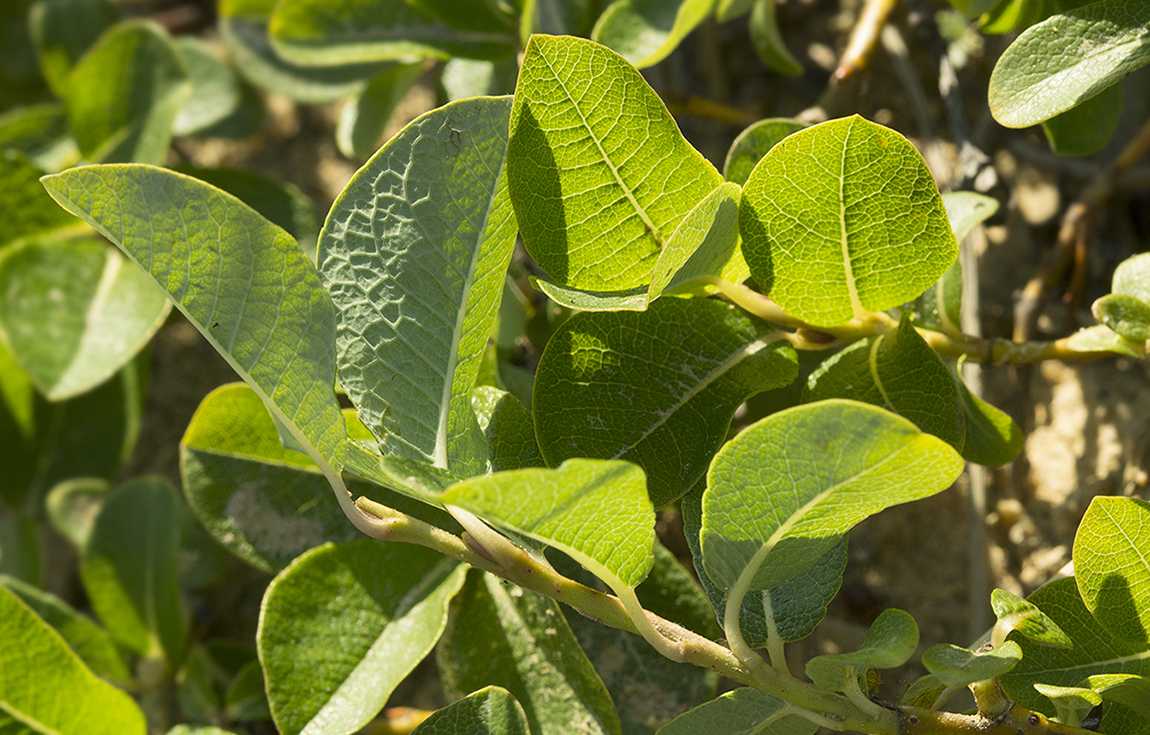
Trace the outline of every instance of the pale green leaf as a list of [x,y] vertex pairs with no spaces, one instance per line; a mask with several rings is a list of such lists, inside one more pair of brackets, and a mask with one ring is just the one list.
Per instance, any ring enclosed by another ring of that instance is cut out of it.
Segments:
[[1110,497],[1096,497],[1092,501],[1078,528],[1074,543],[1073,556],[1079,591],[1087,607],[1098,621],[1112,634],[1127,640],[1150,643],[1150,503],[1134,498]]
[[[305,455],[282,447],[272,419],[258,395],[244,384],[231,384],[217,389],[204,398],[190,422],[180,445],[181,478],[188,502],[200,523],[220,545],[246,562],[265,572],[277,572],[305,551],[328,541],[352,541],[360,535],[344,516],[317,466]],[[359,490],[353,482],[348,489]]]
[[112,163],[129,162],[160,164],[165,158],[171,138],[173,123],[192,90],[186,65],[173,41],[160,26],[150,21],[132,20],[115,25],[84,55],[71,72],[68,83],[70,91],[66,101],[73,132],[81,153],[89,160]]
[[658,96],[632,66],[611,50],[587,40],[536,35],[528,44],[514,100],[508,156],[508,178],[511,197],[527,250],[556,284],[585,290],[620,291],[647,285],[659,254],[688,211],[723,181],[717,171],[686,141]]
[[104,382],[140,351],[167,317],[171,306],[166,294],[158,289],[149,277],[117,251],[94,239],[27,243],[5,249],[0,256],[0,333],[15,357],[50,401],[59,401],[84,393]]
[[720,586],[730,589],[739,582],[744,590],[774,588],[810,567],[854,525],[885,508],[936,494],[949,486],[962,470],[962,460],[956,452],[937,438],[921,433],[911,422],[875,407],[846,400],[831,400],[784,410],[755,423],[726,445],[713,459],[703,500],[702,551],[706,571]]
[[40,0],[33,4],[28,13],[29,30],[35,45],[44,79],[57,97],[64,100],[69,96],[68,76],[76,62],[117,19],[116,9],[106,0]]
[[569,735],[576,732],[591,735],[620,735],[620,721],[605,687],[577,643],[556,602],[514,586],[509,586],[487,573],[473,573],[452,605],[449,624],[437,649],[437,661],[446,696],[460,698],[466,693],[492,684],[507,689],[523,707],[531,732],[537,735]]
[[[0,148],[22,153],[45,172],[55,172],[75,163],[79,157],[75,141],[71,136],[69,124],[64,106],[57,102],[17,107],[0,114]],[[6,221],[10,221],[10,215],[5,213]]]
[[518,73],[518,65],[514,57],[495,62],[454,57],[445,63],[440,76],[440,83],[449,102],[477,96],[496,96],[513,94]]
[[834,691],[842,689],[846,677],[867,669],[895,668],[907,662],[913,654],[919,639],[918,627],[913,618],[906,612],[896,609],[887,609],[880,614],[871,626],[861,647],[856,652],[818,656],[807,662],[806,673],[817,686]]
[[1142,253],[1126,259],[1115,269],[1112,281],[1112,292],[1130,295],[1143,301],[1150,303],[1150,253]]
[[416,119],[379,151],[355,176],[333,206],[320,238],[319,270],[337,308],[337,345],[340,380],[365,424],[375,433],[386,453],[430,462],[441,468],[458,467],[460,475],[481,474],[485,469],[483,441],[470,406],[470,395],[491,330],[515,237],[515,223],[503,171],[507,152],[508,98],[476,98],[449,104]]
[[628,462],[570,459],[556,469],[534,468],[503,472],[464,481],[447,489],[443,502],[465,507],[520,532],[563,550],[612,586],[634,587],[645,577],[653,562],[654,511],[648,498],[644,473]]
[[995,119],[1006,127],[1019,128],[1037,124],[1088,100],[1136,69],[1150,62],[1150,19],[1142,0],[1103,0],[1049,18],[1027,29],[1000,57],[990,78],[988,93],[989,107]]
[[957,244],[936,185],[921,156],[905,138],[891,130],[855,116],[818,125],[789,135],[773,147],[752,173],[744,189],[739,212],[744,254],[752,274],[764,291],[791,315],[818,326],[835,326],[870,311],[880,311],[913,299],[940,277],[957,257]]
[[0,731],[17,733],[52,733],[56,735],[144,735],[147,731],[143,714],[129,695],[97,677],[69,648],[65,641],[12,592],[0,585],[0,670],[5,674],[0,680]]
[[816,724],[795,714],[786,702],[774,696],[752,688],[744,687],[731,691],[680,716],[657,731],[657,735],[758,735],[768,732],[772,735],[812,735],[819,728]]
[[240,83],[235,71],[226,63],[208,43],[195,37],[185,36],[176,40],[176,46],[186,65],[191,83],[191,92],[173,122],[173,133],[178,136],[186,136],[201,133],[226,119],[238,110],[242,99]]
[[914,681],[907,689],[901,699],[901,703],[908,706],[931,709],[948,687],[931,673]]
[[339,483],[335,468],[340,465],[346,432],[334,391],[335,311],[311,263],[289,235],[231,195],[189,177],[144,165],[80,167],[42,179],[47,189],[65,208],[89,222],[127,253],[167,291],[178,307],[246,382],[258,392],[273,415],[290,427],[297,440],[314,448],[314,458],[332,482]]
[[661,61],[677,48],[684,38],[712,12],[717,0],[614,0],[601,15],[590,36],[593,40],[614,50],[638,68],[645,68]]
[[948,220],[957,240],[961,241],[977,226],[996,213],[999,207],[997,200],[988,196],[968,191],[955,191],[941,194]]
[[1112,293],[1095,301],[1091,308],[1096,318],[1109,329],[1130,340],[1143,341],[1150,338],[1150,303],[1124,293]]
[[507,690],[496,686],[489,686],[474,693],[437,711],[412,731],[412,735],[529,735],[528,723],[522,707]]
[[353,441],[347,444],[345,467],[347,471],[381,486],[392,489],[435,506],[439,506],[442,494],[448,487],[462,479],[457,475],[436,467],[424,461],[409,459],[393,455],[381,455],[375,442]]
[[1108,143],[1118,126],[1123,106],[1123,88],[1121,84],[1113,84],[1095,96],[1043,122],[1043,128],[1052,151],[1060,155],[1085,156],[1099,152]]
[[1145,344],[1143,340],[1134,340],[1117,333],[1104,325],[1083,328],[1066,339],[1065,347],[1084,354],[1097,353],[1110,353],[1139,358],[1143,357],[1145,353]]
[[[771,625],[780,639],[786,641],[800,640],[810,634],[825,616],[827,607],[839,591],[847,560],[847,540],[845,536],[810,567],[781,585],[771,589],[752,592],[745,596],[740,610],[739,625],[747,645],[753,649],[769,645]],[[699,487],[683,498],[681,508],[685,532],[696,571],[712,608],[714,619],[720,620],[724,617],[727,600],[727,590],[718,586],[706,571],[700,547],[701,511],[702,492]],[[772,620],[768,623],[766,609],[769,604]]]
[[4,233],[0,235],[0,247],[19,239],[52,233],[71,227],[75,228],[77,224],[73,218],[59,208],[44,192],[38,181],[44,173],[27,155],[14,150],[0,151],[0,185],[4,194],[0,199],[0,215],[5,223]]
[[705,276],[719,276],[735,254],[738,244],[738,201],[741,191],[738,185],[727,182],[720,185],[691,209],[676,228],[657,260],[648,292],[648,303],[660,295],[694,278]]
[[[1073,641],[1073,648],[1056,648],[1037,645],[1024,638],[1017,641],[1023,650],[1023,659],[1009,672],[998,678],[1005,693],[1021,706],[1053,715],[1054,711],[1050,702],[1033,688],[1034,682],[1057,686],[1079,686],[1087,677],[1102,674],[1130,674],[1144,676],[1150,675],[1150,650],[1144,642],[1122,640],[1111,635],[1091,614],[1083,602],[1074,578],[1063,578],[1047,584],[1029,597],[1028,601],[1050,617]],[[1107,718],[1124,716],[1116,710],[1125,709],[1113,702],[1103,702],[1103,732],[1117,732],[1107,727]]]
[[[1097,1],[1095,0],[970,0],[968,10],[978,10],[980,32],[988,34],[1000,34],[1023,30],[1052,16]],[[967,0],[960,0],[965,4]]]
[[757,122],[743,130],[736,138],[728,152],[724,166],[724,178],[741,186],[746,183],[756,165],[780,140],[808,126],[795,120],[783,118],[768,118]]
[[751,11],[751,16],[749,24],[753,46],[758,56],[767,66],[775,71],[788,76],[800,76],[804,70],[802,66],[794,57],[786,46],[776,20],[776,0],[757,0]]
[[1133,710],[1143,718],[1150,720],[1150,678],[1135,675],[1123,674],[1108,675],[1104,674],[1087,677],[1083,684],[1102,695],[1103,699],[1120,703]]
[[1003,589],[995,589],[991,596],[991,604],[997,618],[993,633],[994,640],[1002,642],[1011,631],[1017,631],[1035,644],[1069,649],[1073,644],[1069,637],[1056,625],[1052,619],[1033,604]]
[[221,37],[239,72],[253,84],[306,104],[320,104],[334,101],[357,93],[366,87],[370,79],[387,68],[391,62],[379,62],[343,65],[335,67],[310,67],[297,65],[280,57],[273,49],[268,34],[268,24],[278,0],[220,0],[219,7]]
[[93,608],[113,638],[123,646],[142,656],[164,656],[172,667],[177,666],[183,657],[186,627],[180,595],[177,564],[180,540],[180,519],[176,490],[166,478],[146,477],[128,482],[115,489],[105,501],[81,555],[80,575]]
[[336,131],[336,141],[341,153],[350,158],[363,160],[371,156],[379,147],[382,136],[398,103],[411,87],[423,69],[422,64],[410,63],[406,64],[400,63],[389,68],[371,80],[367,87],[342,108]]
[[1054,686],[1037,683],[1033,686],[1039,693],[1051,700],[1055,707],[1059,722],[1075,727],[1079,726],[1086,715],[1095,707],[1102,703],[1102,696],[1089,689],[1077,687]]
[[541,467],[545,464],[536,440],[532,416],[518,399],[510,393],[488,386],[480,386],[472,392],[472,406],[486,439],[488,450],[488,458],[493,472],[531,467]]
[[649,287],[641,286],[623,291],[599,291],[566,287],[543,279],[533,278],[531,282],[533,287],[547,295],[551,300],[560,305],[574,310],[595,312],[616,311],[644,311],[650,303]]
[[552,337],[536,371],[534,409],[537,435],[543,454],[551,466],[574,456],[629,460],[643,468],[648,478],[648,493],[657,508],[685,494],[703,476],[710,458],[725,440],[733,413],[750,395],[792,382],[797,372],[796,355],[786,343],[775,339],[770,326],[721,301],[697,299],[659,299],[645,312],[584,313],[570,318]]
[[517,36],[510,27],[467,30],[456,29],[423,14],[405,0],[382,0],[366,3],[355,0],[283,0],[277,4],[271,18],[269,30],[274,47],[282,57],[294,63],[310,66],[335,66],[376,61],[412,58],[446,58],[457,56],[485,59],[497,59],[513,54]]
[[984,652],[974,651],[949,644],[938,644],[926,650],[922,656],[923,664],[938,680],[951,687],[961,687],[976,682],[994,678],[1008,671],[1015,666],[1022,656],[1022,652],[1017,643],[1009,640],[1001,645]]
[[905,313],[897,329],[857,342],[828,359],[810,375],[803,397],[805,403],[834,398],[845,398],[869,403],[899,414],[915,423],[921,430],[939,437],[961,452],[965,441],[965,417],[959,399],[959,390],[948,368],[917,332]]
[[344,544],[327,544],[305,553],[274,579],[264,597],[257,640],[267,682],[268,696],[275,724],[283,735],[346,735],[360,729],[381,710],[391,692],[431,650],[447,623],[447,605],[465,581],[465,568],[423,547],[405,544],[387,544],[367,539]]
[[110,485],[105,479],[88,477],[68,480],[52,488],[47,497],[45,504],[49,522],[55,530],[79,548],[83,548],[86,543],[96,519],[111,489]]
[[969,461],[991,467],[1007,464],[1017,458],[1023,449],[1025,438],[1020,427],[1009,415],[974,395],[962,380],[955,369],[954,380],[958,387],[965,427],[965,441],[962,452],[963,457]]

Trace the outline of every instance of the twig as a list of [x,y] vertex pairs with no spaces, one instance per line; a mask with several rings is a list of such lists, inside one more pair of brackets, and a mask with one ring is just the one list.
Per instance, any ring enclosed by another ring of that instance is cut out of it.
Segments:
[[758,116],[748,111],[708,99],[696,96],[688,96],[684,98],[680,95],[669,94],[665,96],[668,109],[674,117],[685,115],[706,118],[738,126],[745,127],[759,120]]
[[[1018,342],[1025,342],[1031,333],[1047,289],[1055,286],[1061,281],[1067,270],[1075,261],[1076,255],[1084,262],[1090,229],[1097,212],[1112,195],[1119,181],[1150,148],[1150,118],[1137,133],[1108,165],[1092,179],[1067,210],[1061,223],[1054,250],[1038,273],[1027,283],[1015,307],[1014,339]],[[1079,288],[1085,276],[1076,274],[1075,279]],[[1080,297],[1072,290],[1069,295],[1072,302]]]

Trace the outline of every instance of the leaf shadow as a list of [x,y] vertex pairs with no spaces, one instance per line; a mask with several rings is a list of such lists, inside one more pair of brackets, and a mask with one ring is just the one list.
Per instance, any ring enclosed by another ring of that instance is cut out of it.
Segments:
[[1127,640],[1144,642],[1149,640],[1146,628],[1142,624],[1138,605],[1131,591],[1127,578],[1119,572],[1113,572],[1104,577],[1099,586],[1091,610],[1097,620],[1111,633],[1117,637]]
[[509,158],[508,165],[517,168],[516,178],[529,184],[531,189],[512,199],[520,225],[521,236],[529,253],[556,283],[567,285],[570,275],[567,228],[559,170],[551,149],[551,143],[529,105],[523,105],[511,134],[517,150],[525,154]]

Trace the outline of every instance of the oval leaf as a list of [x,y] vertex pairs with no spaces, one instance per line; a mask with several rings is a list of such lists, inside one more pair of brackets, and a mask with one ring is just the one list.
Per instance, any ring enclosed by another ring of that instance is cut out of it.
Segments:
[[508,691],[502,688],[493,686],[478,691],[437,711],[412,731],[411,735],[529,735],[528,723],[522,707]]
[[336,339],[341,384],[358,407],[361,420],[377,435],[386,453],[430,462],[443,469],[457,462],[464,476],[483,473],[486,451],[470,405],[470,396],[498,307],[498,300],[515,238],[515,224],[503,172],[511,101],[507,98],[476,98],[453,103],[416,119],[387,144],[355,176],[333,206],[320,238],[319,261],[321,273],[338,311]]
[[1009,633],[1016,630],[1022,635],[1036,644],[1064,648],[1071,648],[1073,644],[1069,637],[1057,626],[1052,619],[1031,603],[1003,589],[996,589],[992,592],[991,603],[997,619],[992,635],[993,641],[998,642],[1004,641]]
[[423,547],[365,539],[347,544],[327,544],[305,553],[273,580],[264,597],[257,640],[274,721],[283,735],[349,735],[378,715],[391,692],[431,650],[447,623],[447,605],[466,579],[464,568]]
[[911,422],[872,406],[844,400],[831,400],[784,410],[758,422],[727,444],[713,459],[703,500],[702,545],[704,565],[709,575],[723,588],[766,589],[776,587],[810,567],[858,522],[892,505],[927,497],[945,489],[962,472],[962,460],[956,452],[937,438],[921,433]]
[[[752,394],[791,383],[797,373],[796,357],[788,344],[774,339],[770,326],[723,302],[698,299],[659,299],[645,312],[586,313],[573,316],[551,337],[536,373],[533,406],[539,445],[550,466],[576,456],[628,460],[641,466],[648,475],[648,493],[657,508],[683,495],[704,475],[709,459],[725,440],[733,412]],[[685,445],[679,437],[693,437]]]
[[1093,314],[1100,322],[1111,330],[1128,339],[1139,341],[1150,339],[1150,303],[1123,293],[1112,293],[1095,301],[1092,307]]
[[976,652],[949,644],[936,644],[923,653],[923,664],[936,678],[948,686],[961,687],[980,681],[994,678],[1012,669],[1022,657],[1022,652],[1017,643],[1009,641],[986,652]]
[[812,735],[818,729],[818,725],[793,713],[791,706],[777,697],[755,689],[744,687],[731,691],[680,716],[657,731],[657,735],[757,735],[768,732],[772,735]]
[[601,15],[590,36],[593,40],[612,49],[640,69],[653,65],[670,55],[686,36],[711,13],[716,0],[615,0]]
[[[535,35],[528,43],[514,100],[508,156],[508,178],[511,197],[527,250],[558,285],[597,291],[620,291],[647,284],[660,252],[688,210],[722,182],[718,172],[683,137],[665,106],[639,73],[619,55],[589,40]],[[627,125],[618,124],[625,118],[637,122]]]
[[50,732],[62,735],[144,735],[147,731],[143,714],[131,697],[94,675],[69,648],[63,639],[14,594],[0,585],[0,619],[3,623],[3,633],[0,637],[0,671],[5,672],[0,682],[0,726],[15,732]]
[[825,123],[794,133],[776,144],[753,171],[745,187],[739,213],[744,256],[762,290],[793,316],[818,326],[837,326],[869,311],[881,311],[912,299],[936,281],[957,258],[957,244],[935,183],[921,156],[905,138],[889,129],[855,116]]
[[1037,124],[1088,100],[1136,69],[1150,62],[1150,21],[1142,0],[1103,0],[1049,18],[1027,29],[1000,57],[991,76],[988,92],[990,110],[997,121],[1007,127],[1019,128]]
[[1096,497],[1092,501],[1078,529],[1073,550],[1075,577],[1084,602],[1096,619],[1111,633],[1126,640],[1150,643],[1150,503],[1134,498]]
[[743,186],[758,163],[781,139],[808,126],[793,119],[777,118],[769,118],[757,122],[742,131],[736,138],[728,152],[724,166],[724,177],[729,181]]
[[878,616],[868,631],[862,646],[856,652],[818,656],[807,662],[806,673],[817,686],[837,692],[843,688],[845,677],[861,670],[870,669],[895,668],[907,662],[913,654],[919,639],[918,627],[913,618],[906,612],[896,609],[886,609]]
[[172,304],[149,277],[115,250],[94,239],[56,242],[32,242],[5,249],[0,256],[0,331],[17,359],[49,400],[59,401],[84,393],[104,382],[139,352],[167,317]]
[[643,472],[630,463],[571,459],[557,469],[522,469],[467,480],[448,489],[443,498],[443,502],[467,507],[564,551],[612,586],[634,587],[645,577],[653,561],[654,511],[648,498]]

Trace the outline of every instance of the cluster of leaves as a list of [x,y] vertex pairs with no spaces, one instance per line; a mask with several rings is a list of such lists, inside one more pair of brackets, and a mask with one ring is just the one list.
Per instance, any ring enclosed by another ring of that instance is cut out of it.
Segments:
[[[869,699],[868,672],[908,662],[919,640],[915,621],[897,609],[881,614],[860,650],[811,660],[805,684],[787,674],[782,643],[810,635],[841,585],[849,529],[885,507],[942,492],[969,461],[997,466],[1018,455],[1022,434],[1009,417],[970,394],[945,355],[982,355],[957,329],[961,283],[956,242],[994,210],[994,201],[965,192],[940,196],[922,159],[898,133],[854,116],[809,128],[783,119],[753,125],[734,143],[722,175],[689,144],[636,68],[663,59],[701,19],[749,13],[764,56],[787,60],[773,28],[773,2],[619,0],[606,7],[557,0],[442,2],[223,1],[220,31],[235,70],[208,49],[142,21],[116,22],[110,5],[76,0],[38,0],[29,16],[43,81],[62,102],[18,109],[0,119],[7,177],[26,198],[10,209],[18,226],[0,252],[0,364],[13,473],[3,478],[5,566],[31,582],[2,579],[0,620],[25,646],[0,646],[0,728],[15,721],[62,733],[93,731],[83,713],[98,710],[107,732],[144,733],[141,707],[107,681],[159,699],[174,671],[183,718],[218,725],[271,717],[281,733],[352,733],[373,719],[395,689],[433,649],[451,704],[419,726],[420,735],[484,728],[498,733],[813,732],[819,723],[893,734],[896,710]],[[1075,542],[1076,580],[1052,584],[1026,601],[996,592],[997,625],[988,652],[936,646],[922,660],[931,675],[909,690],[902,709],[924,719],[948,689],[971,686],[983,715],[1003,716],[995,692],[1071,727],[1100,704],[1103,733],[1141,733],[1149,713],[1147,503],[1104,498],[1094,503]],[[272,216],[287,190],[235,172],[159,170],[173,135],[215,135],[252,125],[252,84],[310,102],[347,98],[339,144],[354,156],[373,150],[392,106],[430,58],[448,59],[441,78],[452,102],[417,119],[371,157],[331,209],[312,264],[306,218]],[[110,477],[133,441],[139,400],[138,351],[167,315],[170,299],[246,381],[219,389],[202,402],[180,446],[184,498],[162,480],[64,482],[78,476]],[[275,577],[264,596],[256,652],[218,641],[195,642],[177,580],[181,547],[204,551],[196,574],[220,574],[197,523],[234,556]],[[1146,61],[1146,21],[1126,2],[1104,0],[1079,11],[1119,61],[1078,86],[1004,83],[1002,110],[1064,111]],[[1060,343],[1058,355],[1142,354],[1150,326],[1146,255],[1124,263],[1095,312],[1102,323]],[[81,580],[102,628],[38,588],[34,522],[41,508],[81,553]],[[701,589],[654,537],[655,509],[679,502]],[[518,234],[544,274],[529,283],[564,308],[532,315],[512,249]],[[776,391],[776,410],[727,441],[734,410],[763,391]],[[545,349],[533,374],[507,357],[524,330]],[[111,249],[44,198],[38,177],[50,196],[120,249]],[[843,348],[801,370],[796,349]],[[113,449],[95,454],[75,449],[83,428]],[[748,686],[713,700],[718,670]],[[573,37],[527,36],[536,29],[582,32],[620,51]],[[625,630],[566,615],[551,596]],[[63,690],[85,706],[67,708],[43,693]],[[122,412],[123,432],[106,429],[109,405]],[[97,100],[95,79],[123,81]],[[355,409],[340,410],[336,381]]]

